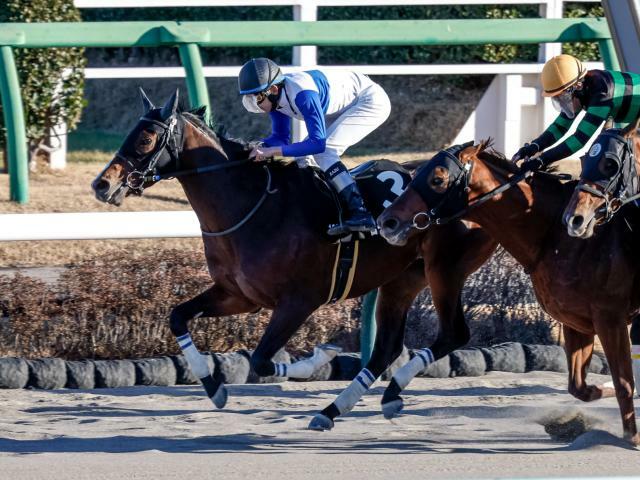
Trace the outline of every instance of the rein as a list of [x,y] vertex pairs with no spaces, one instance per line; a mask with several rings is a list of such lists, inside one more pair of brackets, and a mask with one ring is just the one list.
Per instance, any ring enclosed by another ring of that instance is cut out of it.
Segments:
[[[523,180],[533,175],[533,171],[528,171],[513,177],[506,183],[484,194],[470,200],[467,207],[456,213],[447,217],[437,217],[437,212],[438,206],[428,211],[419,212],[414,215],[412,223],[410,226],[418,230],[424,230],[433,225],[443,225],[453,220],[455,220],[465,215],[471,210],[483,204],[492,198],[508,190]],[[471,169],[464,169],[465,185],[468,185]],[[424,225],[419,225],[418,221],[423,215],[426,221]]]

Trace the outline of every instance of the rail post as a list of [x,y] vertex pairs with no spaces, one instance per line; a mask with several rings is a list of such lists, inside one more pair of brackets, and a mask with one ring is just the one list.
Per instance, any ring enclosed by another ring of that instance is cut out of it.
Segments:
[[361,363],[363,368],[367,364],[371,357],[374,346],[376,334],[376,322],[375,315],[378,291],[374,290],[364,296],[362,303],[361,318],[360,348],[361,350]]
[[191,108],[202,106],[206,106],[205,120],[211,119],[211,110],[206,80],[204,75],[202,61],[198,44],[192,43],[178,45],[180,57],[186,74],[186,80]]
[[10,177],[10,200],[23,204],[27,203],[29,198],[28,187],[28,153],[23,106],[17,71],[11,46],[0,46],[0,98],[2,102],[6,132],[7,148],[7,161]]

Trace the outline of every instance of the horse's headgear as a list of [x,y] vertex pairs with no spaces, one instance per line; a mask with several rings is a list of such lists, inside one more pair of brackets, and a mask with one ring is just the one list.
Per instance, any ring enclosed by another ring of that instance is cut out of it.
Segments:
[[597,185],[606,193],[613,195],[623,196],[627,193],[632,194],[637,191],[637,176],[635,170],[635,163],[633,159],[633,146],[631,140],[622,136],[620,129],[610,129],[602,132],[597,138],[586,155],[582,159],[582,169],[581,178]]

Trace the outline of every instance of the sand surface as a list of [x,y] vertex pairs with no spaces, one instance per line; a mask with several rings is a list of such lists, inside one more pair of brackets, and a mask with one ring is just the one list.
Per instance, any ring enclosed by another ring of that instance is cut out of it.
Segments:
[[[83,391],[65,390],[54,391],[0,390],[0,478],[5,479],[58,479],[271,478],[449,478],[490,478],[637,475],[640,467],[640,451],[630,448],[620,439],[621,427],[615,398],[584,405],[566,393],[566,375],[542,371],[520,375],[496,372],[481,377],[449,379],[416,379],[405,393],[405,414],[389,422],[380,414],[379,401],[385,383],[377,383],[351,413],[338,421],[331,432],[316,432],[305,429],[312,416],[331,401],[347,382],[318,382],[231,386],[227,409],[215,412],[198,386],[146,387]],[[571,442],[553,441],[539,421],[578,411],[594,423],[594,427]],[[593,375],[589,379],[604,382],[608,377]]]

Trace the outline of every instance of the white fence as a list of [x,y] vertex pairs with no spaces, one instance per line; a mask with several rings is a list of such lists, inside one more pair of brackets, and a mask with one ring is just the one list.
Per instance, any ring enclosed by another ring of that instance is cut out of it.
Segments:
[[[455,139],[454,143],[493,136],[498,150],[511,154],[524,142],[538,135],[556,115],[548,99],[542,99],[537,86],[539,73],[544,62],[561,51],[560,44],[549,43],[540,46],[537,64],[396,65],[355,65],[324,68],[347,68],[373,75],[457,75],[486,74],[497,75],[492,84]],[[200,236],[197,220],[192,212],[128,212],[113,213],[0,215],[0,241],[21,240],[176,237]],[[294,21],[317,21],[318,8],[336,6],[454,5],[527,4],[539,5],[541,16],[547,18],[562,18],[565,0],[236,0],[110,0],[74,0],[75,5],[80,8],[180,7],[265,6],[292,6]],[[178,78],[186,76],[182,67],[167,67],[143,68],[128,67],[124,68],[87,68],[85,73],[88,79],[123,78]],[[285,71],[312,67],[317,64],[317,50],[315,46],[293,47],[293,66],[284,67]],[[237,77],[239,66],[204,67],[206,77]],[[52,165],[64,167],[66,151],[62,148],[53,154]],[[293,130],[297,140],[305,134],[303,128],[299,123]],[[580,2],[596,2],[599,0],[572,0]]]

